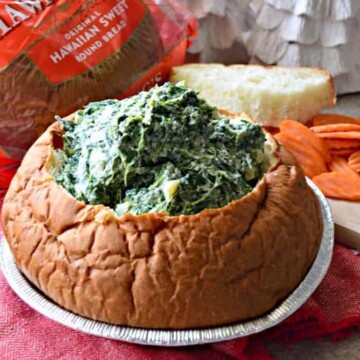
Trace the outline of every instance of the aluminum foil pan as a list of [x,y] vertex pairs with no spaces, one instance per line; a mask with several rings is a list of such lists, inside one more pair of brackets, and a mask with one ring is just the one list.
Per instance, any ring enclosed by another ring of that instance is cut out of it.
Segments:
[[55,304],[31,284],[21,272],[16,265],[10,249],[6,241],[0,241],[0,261],[3,272],[8,282],[14,291],[20,298],[34,309],[45,316],[63,325],[82,332],[107,338],[145,345],[170,346],[182,346],[218,342],[242,337],[263,331],[280,323],[301,307],[316,289],[324,277],[331,262],[334,239],[334,226],[329,206],[324,196],[312,181],[308,180],[309,185],[317,196],[321,205],[324,227],[321,244],[315,260],[311,268],[305,278],[291,295],[268,314],[253,320],[219,327],[200,329],[178,330],[151,330],[112,325],[88,319],[68,311]]

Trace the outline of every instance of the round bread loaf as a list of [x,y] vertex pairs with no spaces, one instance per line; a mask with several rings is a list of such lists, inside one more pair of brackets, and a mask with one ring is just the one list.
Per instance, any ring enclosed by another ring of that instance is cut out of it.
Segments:
[[118,97],[125,90],[147,70],[161,59],[164,53],[163,45],[156,24],[152,15],[148,12],[126,43],[97,65],[74,77],[58,83],[49,82],[27,53],[19,53],[13,61],[3,69],[0,69],[0,104],[2,111],[0,118],[0,135],[1,143],[11,155],[21,157],[25,151],[34,141],[54,120],[55,114],[65,116],[80,108],[84,105],[92,101]]
[[219,209],[206,209],[194,215],[168,216],[156,213],[137,215],[127,214],[118,218],[109,208],[102,205],[88,205],[75,199],[55,182],[48,169],[52,161],[54,138],[63,132],[62,124],[56,122],[40,137],[28,152],[12,182],[4,202],[2,220],[4,231],[18,265],[27,278],[55,302],[74,313],[103,322],[139,327],[179,329],[221,325],[253,318],[268,312],[295,289],[307,272],[316,255],[322,235],[322,222],[320,209],[315,195],[307,185],[302,171],[292,156],[280,145],[276,150],[277,164],[270,169],[248,195]]

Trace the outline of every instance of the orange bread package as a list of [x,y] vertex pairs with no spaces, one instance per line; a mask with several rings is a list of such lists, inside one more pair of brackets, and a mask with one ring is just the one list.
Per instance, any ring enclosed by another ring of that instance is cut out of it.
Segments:
[[192,14],[184,7],[174,0],[28,0],[14,1],[0,0],[0,151],[0,173],[6,176],[7,166],[15,164],[12,160],[22,158],[26,150],[54,119],[55,115],[65,116],[87,103],[108,98],[122,98],[166,80],[171,67],[183,63],[189,38],[196,33],[196,21]]

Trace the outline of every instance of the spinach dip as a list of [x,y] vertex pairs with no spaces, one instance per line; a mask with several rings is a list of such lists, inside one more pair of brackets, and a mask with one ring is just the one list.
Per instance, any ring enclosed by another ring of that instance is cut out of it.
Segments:
[[73,121],[68,122],[58,118],[64,125],[63,149],[56,150],[52,170],[56,182],[64,188],[78,200],[90,204],[104,204],[115,210],[118,216],[128,212],[135,214],[154,212],[164,213],[170,216],[195,214],[206,208],[219,208],[250,193],[269,167],[269,162],[265,152],[266,137],[260,126],[239,117],[235,119],[227,117],[198,97],[198,92],[185,87],[182,83],[175,84],[168,83],[124,100],[107,100],[88,104],[84,109],[77,112]]

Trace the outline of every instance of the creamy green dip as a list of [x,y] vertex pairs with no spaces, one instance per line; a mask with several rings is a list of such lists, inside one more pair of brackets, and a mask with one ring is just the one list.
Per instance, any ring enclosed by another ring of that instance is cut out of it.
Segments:
[[136,214],[151,212],[165,213],[169,215],[194,214],[206,208],[219,208],[250,193],[269,166],[264,152],[265,136],[260,126],[242,119],[232,119],[220,114],[217,109],[211,106],[197,96],[197,92],[180,84],[166,84],[123,100],[109,100],[90,103],[84,109],[77,112],[74,121],[68,122],[58,118],[63,123],[65,130],[63,137],[64,145],[62,150],[55,150],[55,158],[53,172],[56,182],[64,188],[78,200],[91,204],[103,204],[112,208],[119,215],[129,212]]

